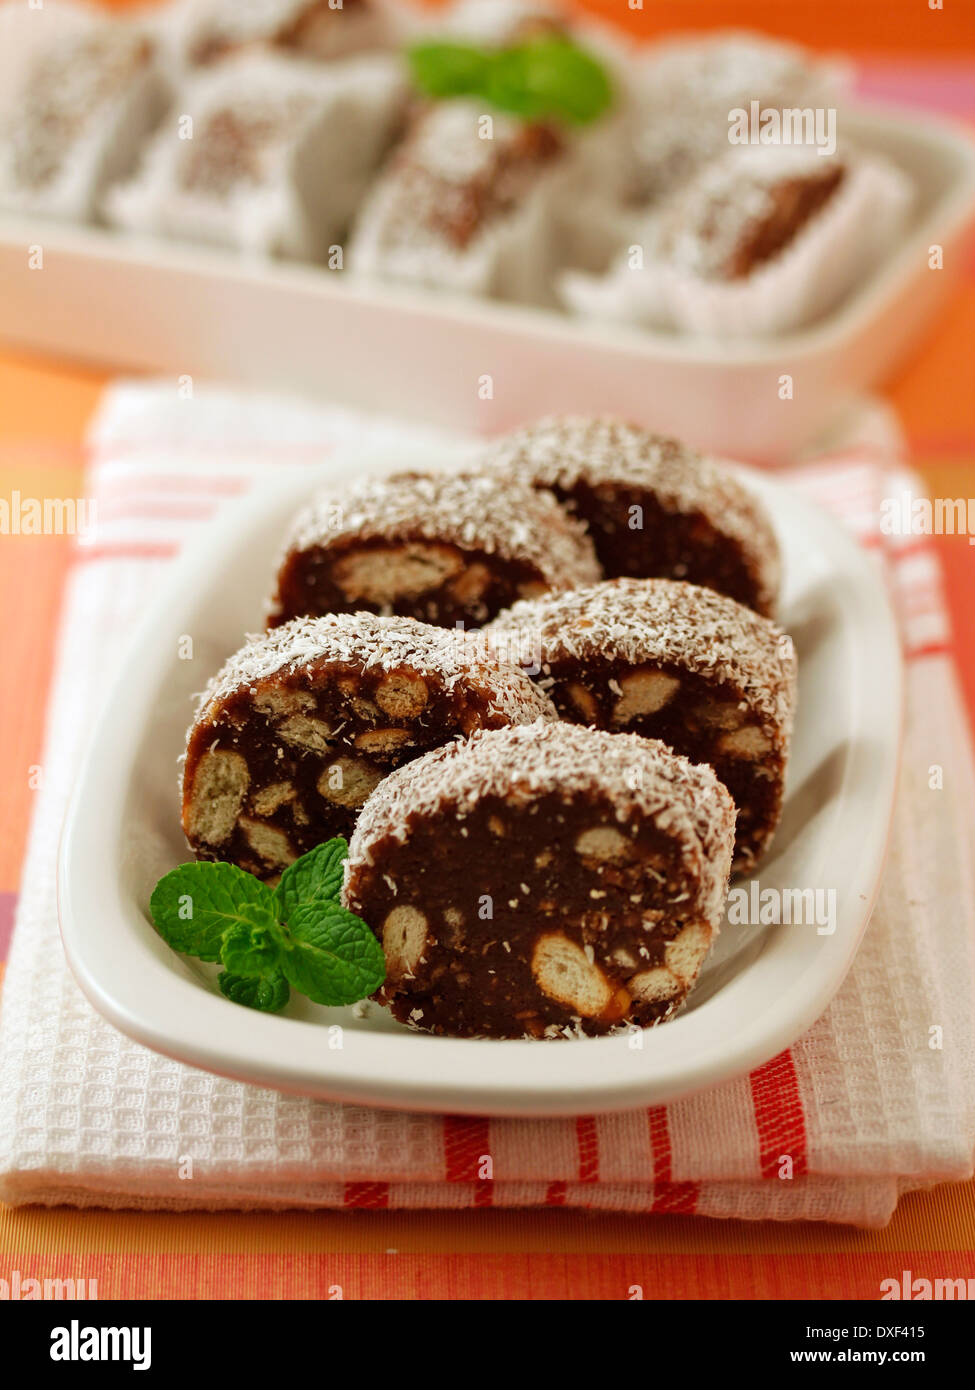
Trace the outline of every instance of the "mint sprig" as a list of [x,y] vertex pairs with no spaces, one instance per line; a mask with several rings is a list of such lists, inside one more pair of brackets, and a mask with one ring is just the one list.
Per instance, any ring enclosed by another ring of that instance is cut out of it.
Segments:
[[157,883],[150,900],[150,909],[158,930],[175,950],[211,962],[220,961],[225,932],[235,925],[256,926],[267,917],[275,918],[272,890],[244,870],[229,864],[187,863],[166,875]]
[[342,906],[339,897],[348,845],[339,837],[318,846],[288,866],[274,890],[248,872],[228,863],[188,863],[177,867],[157,882],[149,904],[155,928],[174,950],[225,966],[217,981],[223,994],[235,1002],[265,1011],[278,1011],[289,1001],[290,986],[319,1004],[338,1006],[353,1003],[373,993],[385,980],[385,961],[381,945],[366,923]]
[[414,85],[427,95],[439,99],[482,94],[486,91],[494,55],[492,51],[464,43],[432,40],[414,43],[407,50],[406,55]]
[[275,892],[284,920],[288,920],[297,909],[324,899],[338,900],[342,886],[344,865],[348,850],[347,842],[340,836],[318,846],[295,861],[284,870]]
[[288,1001],[291,994],[288,983],[280,972],[261,977],[238,975],[226,970],[218,976],[218,985],[225,997],[238,1004],[268,1012],[278,1012]]
[[427,96],[439,100],[466,96],[481,99],[496,108],[528,120],[554,119],[570,124],[587,124],[602,115],[613,102],[613,87],[606,69],[594,56],[564,36],[545,35],[503,48],[493,49],[470,44],[440,41],[421,41],[407,48],[407,57],[414,85]]
[[280,968],[294,988],[319,1004],[352,1003],[377,989],[385,977],[385,964],[382,949],[376,937],[359,918],[335,901],[323,900],[300,907],[289,919],[285,931],[285,950],[280,959]]

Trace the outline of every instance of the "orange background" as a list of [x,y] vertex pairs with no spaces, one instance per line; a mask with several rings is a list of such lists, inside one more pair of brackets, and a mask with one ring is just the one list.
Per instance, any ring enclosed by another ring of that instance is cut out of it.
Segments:
[[878,54],[955,54],[975,51],[975,7],[967,0],[945,0],[943,11],[931,11],[926,0],[798,0],[685,0],[644,0],[642,11],[630,10],[626,0],[580,0],[578,7],[607,20],[641,38],[651,38],[677,30],[708,30],[718,27],[753,28],[798,41],[814,48]]
[[[17,1268],[24,1277],[98,1277],[100,1297],[319,1297],[330,1284],[341,1283],[348,1297],[625,1298],[630,1284],[643,1284],[646,1298],[878,1297],[880,1279],[910,1268],[919,1278],[975,1275],[975,1186],[964,1183],[905,1198],[886,1231],[866,1232],[812,1225],[746,1225],[672,1216],[598,1216],[565,1210],[533,1212],[491,1210],[457,1213],[340,1212],[262,1215],[186,1215],[0,1209],[0,1277]],[[16,893],[31,806],[28,769],[41,758],[43,708],[63,579],[70,560],[68,541],[55,537],[14,537],[0,542],[0,610],[4,615],[4,659],[0,666],[0,896],[10,906]],[[671,26],[754,25],[824,47],[889,55],[940,62],[975,54],[975,7],[970,0],[946,0],[945,12],[930,12],[924,0],[838,4],[748,0],[732,5],[683,0],[630,15],[623,0],[589,0],[586,6],[648,35]],[[975,496],[975,264],[940,326],[888,388],[932,496]],[[0,495],[71,496],[81,493],[82,434],[105,378],[98,372],[0,351]],[[970,636],[975,552],[963,536],[937,538],[957,637]],[[970,711],[975,715],[975,652],[967,640],[955,642]]]
[[[718,27],[753,28],[796,40],[817,49],[839,49],[851,53],[957,55],[975,52],[975,9],[970,0],[943,0],[943,10],[930,10],[927,0],[668,0],[643,0],[642,10],[632,9],[628,0],[576,0],[575,7],[604,19],[640,38],[650,38],[677,30],[706,30]],[[104,0],[109,8],[120,9],[144,4],[144,0]],[[425,0],[428,8],[440,7],[449,0]]]

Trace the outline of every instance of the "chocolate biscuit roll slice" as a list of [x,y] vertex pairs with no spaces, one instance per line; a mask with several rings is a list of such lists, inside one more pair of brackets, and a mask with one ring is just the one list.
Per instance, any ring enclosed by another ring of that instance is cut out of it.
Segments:
[[270,627],[299,615],[360,610],[405,615],[443,627],[478,626],[518,598],[593,582],[601,576],[591,545],[580,524],[567,516],[550,496],[496,476],[403,474],[368,482],[344,495],[323,494],[298,517],[281,564],[269,622]]
[[194,65],[208,65],[264,48],[309,61],[329,62],[384,45],[392,36],[386,8],[372,0],[345,0],[337,5],[334,0],[198,0],[183,23],[182,48],[184,59]]
[[783,253],[838,192],[848,175],[844,162],[836,157],[813,157],[809,150],[779,150],[769,156],[766,149],[757,160],[750,149],[744,158],[734,153],[714,161],[667,205],[661,216],[661,253],[672,265],[701,279],[726,282],[740,280]]
[[433,1033],[466,1036],[553,1038],[657,1024],[678,1010],[696,979],[722,915],[733,842],[734,808],[730,796],[708,768],[693,766],[658,742],[567,725],[539,724],[477,733],[468,741],[443,746],[390,776],[365,806],[351,842],[345,889],[346,903],[369,923],[383,943],[388,976],[378,996],[402,1023]]
[[779,547],[764,508],[726,467],[676,442],[616,418],[547,418],[493,442],[482,460],[512,479],[552,491],[558,500],[587,526],[605,577],[670,578],[706,585],[770,616],[774,613],[780,578]]
[[[0,6],[0,52],[6,61],[0,106],[0,208],[26,216],[65,219],[76,222],[101,221],[104,196],[116,180],[126,176],[138,161],[140,146],[167,110],[171,95],[159,45],[147,27],[104,17],[82,6],[52,6],[50,16],[32,16],[23,24],[11,5]],[[34,4],[20,9],[41,9]]]
[[463,98],[435,102],[415,111],[403,139],[376,180],[356,220],[347,261],[358,276],[528,303],[552,303],[552,276],[560,261],[560,246],[552,236],[562,204],[579,170],[576,141],[553,122],[524,120],[495,110],[490,117],[490,138],[485,138],[485,112],[481,102]]
[[709,763],[732,794],[738,810],[735,870],[748,871],[768,846],[780,817],[796,699],[796,661],[792,641],[781,629],[743,605],[705,588],[675,581],[617,579],[562,595],[519,603],[495,621],[486,635],[498,651],[531,664],[564,719],[615,731],[630,731],[662,740],[693,761]]
[[188,740],[183,775],[182,823],[189,843],[200,859],[228,860],[262,877],[271,878],[294,859],[334,835],[349,835],[365,799],[392,769],[442,743],[478,730],[556,717],[549,700],[517,667],[498,661],[462,633],[442,630],[408,619],[362,613],[296,620],[244,646],[204,691]]

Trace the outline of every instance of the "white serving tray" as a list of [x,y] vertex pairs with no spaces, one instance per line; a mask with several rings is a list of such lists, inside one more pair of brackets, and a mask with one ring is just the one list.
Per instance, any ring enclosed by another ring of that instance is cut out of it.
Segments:
[[[373,1004],[364,1018],[294,997],[282,1017],[251,1012],[222,998],[214,983],[216,968],[178,956],[156,935],[146,911],[157,877],[190,857],[179,828],[176,765],[192,710],[191,695],[260,622],[264,596],[287,521],[320,477],[291,468],[235,505],[178,564],[136,639],[92,739],[65,823],[58,870],[61,930],[69,963],[88,998],[114,1025],[151,1049],[227,1076],[336,1100],[459,1113],[534,1115],[592,1113],[662,1102],[746,1072],[780,1052],[819,1017],[846,975],[871,912],[881,873],[897,775],[902,693],[899,643],[877,562],[815,506],[764,475],[747,476],[770,510],[788,561],[782,617],[799,651],[799,707],[783,823],[758,877],[762,888],[833,888],[836,893],[835,932],[821,935],[814,924],[764,927],[726,926],[683,1015],[661,1027],[633,1036],[532,1042],[434,1038],[410,1032]],[[379,470],[379,460],[335,457],[329,475]],[[194,661],[176,660],[179,637],[194,634]],[[418,461],[384,458],[385,468]]]
[[[345,272],[247,259],[230,253],[48,222],[0,217],[0,338],[19,345],[119,368],[211,377],[297,392],[347,405],[375,407],[453,429],[492,434],[547,412],[612,411],[722,454],[771,463],[786,461],[823,431],[850,396],[880,381],[896,368],[946,297],[962,261],[963,238],[975,207],[975,146],[960,128],[911,113],[870,109],[843,116],[843,136],[895,159],[914,179],[919,193],[914,219],[897,248],[846,303],[816,327],[775,340],[711,343],[621,326],[597,325],[545,311],[354,282]],[[43,246],[43,271],[28,269],[28,246]],[[943,246],[944,270],[928,269],[929,246]],[[793,399],[779,399],[781,376],[793,377]],[[484,398],[483,378],[491,377],[493,396]]]

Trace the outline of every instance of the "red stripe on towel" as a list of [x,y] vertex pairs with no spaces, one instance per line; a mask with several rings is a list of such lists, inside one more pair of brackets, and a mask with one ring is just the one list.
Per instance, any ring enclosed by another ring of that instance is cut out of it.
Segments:
[[480,1171],[483,1160],[491,1157],[490,1144],[490,1123],[486,1118],[449,1115],[443,1118],[443,1140],[447,1182],[484,1182]]
[[207,520],[215,516],[220,505],[219,500],[184,499],[163,501],[157,497],[129,497],[97,506],[97,522],[146,519],[154,521],[165,520],[188,521]]
[[653,1164],[653,1198],[652,1211],[691,1214],[696,1211],[699,1192],[699,1184],[692,1182],[674,1182],[672,1176],[672,1151],[666,1106],[648,1108],[647,1117]]
[[953,653],[953,644],[949,641],[937,641],[911,649],[906,652],[906,660],[913,661],[934,656],[947,656]]
[[252,485],[252,479],[242,476],[214,476],[179,474],[147,474],[140,472],[128,475],[112,477],[101,481],[98,488],[98,498],[122,497],[134,494],[146,494],[154,492],[204,494],[218,496],[237,496],[247,491]]
[[389,1184],[385,1182],[361,1182],[346,1182],[344,1186],[343,1199],[345,1207],[367,1209],[384,1209],[389,1207]]
[[[443,1124],[443,1138],[447,1182],[467,1182],[473,1184],[473,1206],[478,1207],[492,1206],[494,1198],[493,1175],[493,1158],[490,1147],[490,1120],[479,1117],[445,1116]],[[490,1178],[483,1176],[484,1160],[491,1160]]]
[[749,1078],[759,1142],[761,1177],[778,1178],[782,1159],[788,1157],[792,1160],[791,1175],[798,1178],[807,1172],[807,1134],[797,1075],[791,1051],[786,1050],[753,1072]]
[[156,560],[173,558],[180,552],[181,546],[173,542],[161,542],[159,543],[123,543],[91,547],[79,546],[74,555],[75,563],[89,563],[106,560]]
[[576,1137],[578,1153],[578,1181],[585,1183],[595,1183],[599,1181],[599,1149],[598,1136],[595,1119],[590,1116],[581,1116],[576,1119]]

